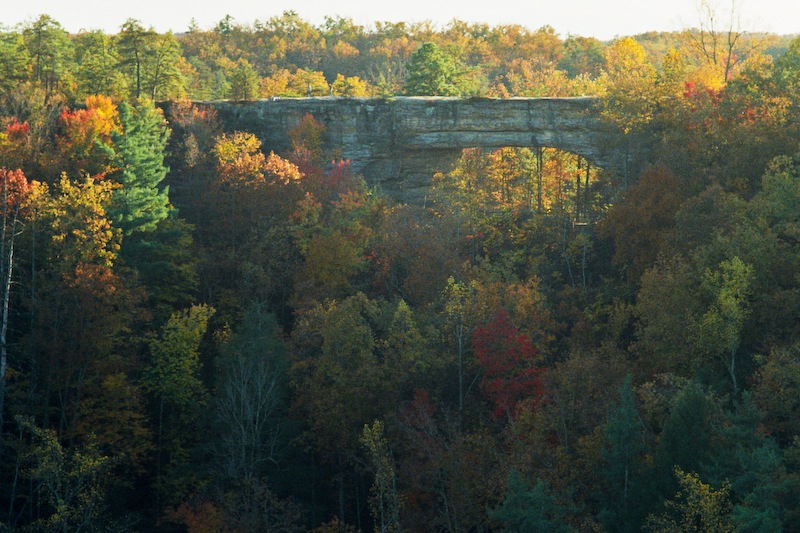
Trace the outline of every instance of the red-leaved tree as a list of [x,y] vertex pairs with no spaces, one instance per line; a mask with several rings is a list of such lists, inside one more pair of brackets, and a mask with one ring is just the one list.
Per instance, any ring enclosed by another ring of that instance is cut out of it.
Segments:
[[473,345],[474,353],[483,371],[481,386],[487,398],[494,405],[494,417],[514,416],[522,404],[531,408],[537,405],[542,395],[542,388],[540,380],[541,369],[535,366],[536,351],[528,337],[519,333],[519,329],[509,322],[507,313],[501,309],[496,312],[492,320],[484,328],[476,328],[473,335]]

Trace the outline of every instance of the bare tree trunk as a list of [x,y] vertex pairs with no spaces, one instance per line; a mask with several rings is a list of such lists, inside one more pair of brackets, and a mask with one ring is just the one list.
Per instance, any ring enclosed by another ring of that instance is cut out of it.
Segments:
[[140,98],[141,94],[141,63],[139,57],[138,42],[135,52],[135,65],[136,87],[136,99]]
[[585,291],[587,288],[587,257],[588,239],[582,232],[581,236],[583,237],[583,243],[581,265],[581,274],[582,286]]
[[4,402],[6,390],[7,356],[7,336],[9,317],[9,304],[13,270],[14,248],[14,241],[16,230],[18,208],[16,208],[12,218],[7,256],[5,251],[6,245],[8,198],[8,190],[7,171],[4,171],[3,188],[3,210],[2,235],[0,235],[2,255],[3,288],[2,321],[0,325],[0,456],[2,455],[4,420]]
[[0,450],[2,450],[4,418],[3,414],[6,383],[7,359],[7,336],[9,313],[9,300],[11,288],[14,245],[13,242],[13,224],[12,227],[12,239],[10,244],[3,288],[2,325],[0,325]]
[[463,413],[464,396],[463,375],[463,351],[464,325],[460,323],[457,327],[457,356],[458,378],[458,403],[459,421]]
[[568,241],[568,226],[569,222],[566,213],[563,213],[562,217],[564,222],[563,226],[562,235],[562,254],[566,263],[571,285],[574,289],[576,286],[575,279],[572,271],[570,258],[568,252],[567,239]]
[[339,527],[340,533],[345,533],[345,523],[344,519],[345,511],[345,503],[344,480],[344,469],[341,463],[341,458],[339,458],[340,467],[340,471],[338,480],[339,514],[340,512],[339,521]]
[[591,164],[587,159],[586,164],[585,182],[584,191],[584,219],[589,222],[590,205],[590,201],[591,201],[589,188],[590,184],[590,176]]
[[164,41],[158,50],[154,68],[152,92],[152,99],[154,103],[156,101],[158,86],[161,80],[160,80],[163,64],[170,51],[172,50],[172,42],[165,36]]
[[164,400],[163,397],[160,399],[159,410],[158,443],[157,448],[156,480],[159,485],[159,490],[156,491],[156,507],[160,509],[161,507],[161,497],[162,487],[160,486],[161,476],[162,460],[163,438],[163,428],[164,406]]
[[575,198],[574,215],[576,223],[581,221],[581,181],[582,157],[578,154],[577,159],[576,186]]
[[543,147],[536,147],[537,169],[537,212],[541,213],[543,209]]
[[[6,222],[8,206],[7,197],[8,197],[7,182],[7,170],[3,169],[3,200],[2,228],[0,231],[0,256],[3,259],[2,270],[6,275],[6,281],[4,284],[4,301],[2,317],[2,329],[0,329],[0,457],[2,454],[4,418],[3,413],[4,409],[5,383],[7,364],[7,352],[6,339],[8,307],[8,296],[10,289],[10,280],[11,264],[5,262]],[[10,257],[13,259],[13,247]]]
[[735,372],[736,353],[737,349],[735,347],[731,349],[730,360],[728,369],[732,382],[734,396],[738,395],[738,384]]

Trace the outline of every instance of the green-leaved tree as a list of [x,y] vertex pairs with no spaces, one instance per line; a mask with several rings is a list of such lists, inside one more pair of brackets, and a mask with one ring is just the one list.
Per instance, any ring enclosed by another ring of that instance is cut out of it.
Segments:
[[410,57],[407,66],[407,73],[405,87],[406,94],[412,96],[460,96],[463,91],[461,86],[463,75],[460,71],[457,61],[449,54],[434,43],[428,42],[420,46]]

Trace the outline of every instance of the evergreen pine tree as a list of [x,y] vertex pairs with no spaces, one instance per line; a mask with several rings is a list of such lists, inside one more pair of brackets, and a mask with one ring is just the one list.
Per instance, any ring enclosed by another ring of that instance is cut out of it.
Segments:
[[149,100],[139,100],[134,107],[126,103],[120,104],[119,113],[122,132],[112,132],[112,141],[111,156],[118,170],[117,180],[121,186],[114,194],[109,214],[116,226],[122,229],[126,236],[138,232],[148,232],[154,230],[159,222],[167,217],[169,209],[168,187],[158,188],[169,169],[164,165],[165,149],[170,132],[162,115]]
[[646,451],[644,427],[639,415],[629,373],[619,391],[620,397],[609,413],[603,428],[605,443],[600,453],[604,460],[603,473],[607,483],[601,499],[604,500],[604,509],[599,518],[612,531],[636,531],[644,514],[637,507],[638,492],[641,484],[640,478],[641,462]]

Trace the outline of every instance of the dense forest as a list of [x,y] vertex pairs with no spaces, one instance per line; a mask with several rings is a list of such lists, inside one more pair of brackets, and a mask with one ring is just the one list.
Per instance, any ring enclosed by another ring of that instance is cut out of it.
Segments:
[[[95,31],[69,34],[49,16],[0,32],[0,176],[3,194],[0,244],[0,531],[379,532],[417,531],[758,532],[800,530],[800,102],[800,38],[744,33],[706,23],[680,33],[639,35],[607,42],[515,26],[379,23],[369,29],[335,17],[316,27],[291,13],[247,26],[225,17],[214,29],[160,34],[131,19],[114,36]],[[325,126],[310,114],[291,129],[292,150],[277,154],[252,133],[226,130],[207,100],[310,96],[328,97],[419,95],[485,97],[594,95],[603,118],[650,154],[635,175],[597,168],[578,156],[546,147],[508,147],[487,153],[466,146],[452,170],[434,175],[425,205],[399,203],[369,185],[381,177],[355,175],[326,141]]]

